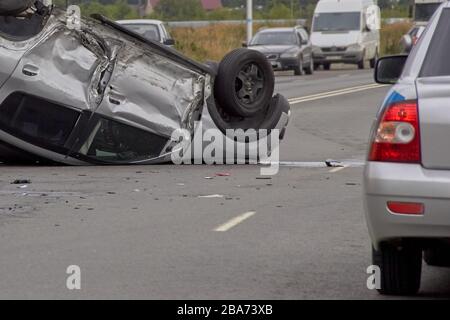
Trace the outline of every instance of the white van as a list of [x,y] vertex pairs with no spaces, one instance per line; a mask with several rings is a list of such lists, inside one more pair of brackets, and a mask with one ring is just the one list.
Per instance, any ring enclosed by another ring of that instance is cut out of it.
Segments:
[[320,0],[316,7],[312,24],[312,32],[311,37],[315,67],[322,65],[325,70],[329,70],[332,63],[344,63],[357,64],[360,69],[365,69],[366,61],[370,61],[370,67],[374,68],[378,56],[380,45],[380,10],[373,0]]

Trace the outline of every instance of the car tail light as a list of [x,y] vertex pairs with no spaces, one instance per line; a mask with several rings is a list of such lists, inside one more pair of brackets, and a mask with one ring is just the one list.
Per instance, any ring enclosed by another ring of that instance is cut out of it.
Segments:
[[370,161],[397,162],[412,163],[421,163],[420,133],[417,101],[404,101],[391,104],[386,108],[383,114],[380,118],[378,125],[373,134],[371,148],[368,159]]
[[424,213],[424,204],[420,203],[400,202],[388,202],[387,205],[388,209],[392,212],[396,214],[417,215],[423,215]]

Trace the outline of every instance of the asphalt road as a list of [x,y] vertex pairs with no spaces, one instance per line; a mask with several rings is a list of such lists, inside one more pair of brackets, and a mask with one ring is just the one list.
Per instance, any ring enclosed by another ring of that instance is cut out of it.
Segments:
[[[362,161],[365,156],[370,124],[388,87],[361,89],[365,85],[373,84],[371,71],[344,69],[300,77],[283,74],[277,76],[277,90],[290,98],[303,98],[293,105],[293,118],[281,149],[281,160],[287,161],[278,174],[269,180],[259,180],[259,166],[171,166],[83,168],[63,167],[0,167],[0,298],[51,298],[74,299],[86,298],[187,299],[380,299],[379,294],[366,288],[366,268],[371,264],[369,239],[362,213],[361,186],[362,168],[357,166],[331,172],[330,168],[309,166],[304,162],[322,163],[327,159]],[[425,267],[421,297],[450,297],[450,270]],[[81,290],[66,289],[66,270],[69,265],[78,265],[81,269]],[[18,178],[32,179],[32,183],[21,187],[9,183]],[[231,175],[219,177],[216,173],[227,173]],[[349,92],[339,90],[357,87]]]

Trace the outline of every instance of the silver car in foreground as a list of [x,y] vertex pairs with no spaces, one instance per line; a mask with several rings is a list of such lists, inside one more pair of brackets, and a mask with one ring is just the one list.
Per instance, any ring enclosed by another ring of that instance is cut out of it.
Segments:
[[450,266],[450,260],[450,101],[450,3],[445,3],[435,14],[417,45],[413,49],[409,56],[394,56],[381,58],[377,64],[375,76],[378,83],[394,84],[377,116],[370,142],[370,150],[364,176],[366,216],[373,247],[373,264],[381,268],[381,283],[380,292],[386,294],[416,294],[420,288],[423,257],[428,265],[437,266]]
[[[274,76],[272,68],[264,55],[256,51],[240,48],[229,53],[221,63],[201,64],[186,57],[159,42],[149,39],[99,15],[81,19],[75,9],[66,12],[33,0],[0,0],[0,161],[9,163],[26,162],[46,162],[73,165],[102,164],[148,164],[171,161],[172,155],[189,149],[179,149],[179,137],[174,138],[173,133],[179,131],[186,133],[181,139],[189,143],[211,128],[224,135],[219,137],[228,148],[256,148],[264,135],[255,136],[251,139],[227,136],[227,131],[250,130],[279,133],[282,138],[289,119],[290,109],[288,101],[281,95],[274,95]],[[229,150],[217,148],[214,159],[228,158]],[[203,153],[196,150],[193,155],[197,163],[202,163]]]

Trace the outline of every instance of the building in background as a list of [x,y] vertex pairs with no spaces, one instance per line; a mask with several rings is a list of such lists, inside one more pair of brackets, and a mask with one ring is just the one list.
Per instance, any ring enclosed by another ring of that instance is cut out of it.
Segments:
[[[154,10],[154,9],[160,1],[161,0],[128,0],[128,3],[132,6],[136,8],[140,13],[140,15],[146,15],[151,14]],[[201,2],[203,9],[207,11],[211,11],[222,8],[222,1],[220,0],[201,0]]]

